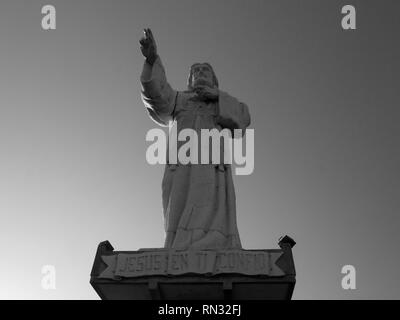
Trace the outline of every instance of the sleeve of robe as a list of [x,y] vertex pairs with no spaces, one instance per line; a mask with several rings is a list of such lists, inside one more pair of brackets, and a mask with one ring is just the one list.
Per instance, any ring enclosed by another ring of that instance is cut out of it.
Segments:
[[220,90],[219,97],[218,110],[217,121],[223,128],[227,128],[231,130],[233,135],[233,129],[240,129],[244,131],[250,124],[250,116],[247,104],[241,102],[235,98],[224,92]]
[[158,57],[152,66],[145,61],[140,79],[142,87],[141,96],[150,117],[158,124],[164,126],[168,126],[169,122],[173,120],[173,114],[176,102],[177,95],[177,91],[171,88],[167,81],[164,68],[161,61],[160,57]]

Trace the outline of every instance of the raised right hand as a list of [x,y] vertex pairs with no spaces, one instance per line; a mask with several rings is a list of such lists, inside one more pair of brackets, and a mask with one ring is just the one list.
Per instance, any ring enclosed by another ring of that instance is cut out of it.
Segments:
[[153,64],[154,62],[157,58],[157,48],[155,40],[151,30],[148,28],[144,30],[144,37],[141,38],[139,42],[140,44],[140,48],[143,55],[150,64]]

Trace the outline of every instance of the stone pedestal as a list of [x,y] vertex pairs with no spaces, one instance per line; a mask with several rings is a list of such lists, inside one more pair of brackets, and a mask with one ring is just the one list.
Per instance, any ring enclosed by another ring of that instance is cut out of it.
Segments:
[[102,299],[145,300],[268,300],[286,300],[291,299],[295,284],[295,270],[292,252],[292,247],[296,244],[290,237],[286,236],[279,240],[280,249],[260,250],[187,250],[151,249],[141,249],[137,251],[116,251],[108,241],[99,244],[91,274],[90,283]]

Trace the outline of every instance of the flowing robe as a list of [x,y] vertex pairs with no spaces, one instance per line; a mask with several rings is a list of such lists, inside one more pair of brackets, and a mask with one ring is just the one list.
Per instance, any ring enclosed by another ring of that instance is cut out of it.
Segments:
[[[164,248],[186,249],[191,248],[204,249],[227,248],[242,248],[236,221],[236,201],[231,168],[231,164],[213,164],[210,159],[209,164],[200,164],[201,154],[201,129],[216,129],[220,131],[225,128],[244,130],[251,123],[247,105],[239,101],[223,91],[219,91],[219,101],[208,102],[199,100],[193,91],[176,91],[168,84],[163,66],[159,56],[152,66],[145,61],[141,75],[142,93],[142,99],[151,118],[159,125],[170,127],[167,155],[171,154],[170,149],[178,150],[186,142],[171,138],[171,132],[175,131],[178,136],[181,130],[189,128],[197,131],[199,147],[198,164],[182,164],[179,160],[173,161],[167,156],[167,161],[162,182],[162,201],[166,236]],[[223,159],[223,144],[221,140],[221,159]]]

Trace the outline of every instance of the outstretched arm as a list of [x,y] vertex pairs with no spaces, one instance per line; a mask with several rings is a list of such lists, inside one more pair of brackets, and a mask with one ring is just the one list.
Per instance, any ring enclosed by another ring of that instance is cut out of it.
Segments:
[[142,99],[151,118],[160,125],[168,126],[170,121],[173,119],[173,113],[176,101],[177,93],[168,83],[166,77],[164,68],[158,55],[155,41],[150,29],[145,29],[144,32],[145,36],[140,41],[141,49],[142,53],[146,59],[144,63],[143,70],[140,79],[142,86]]

